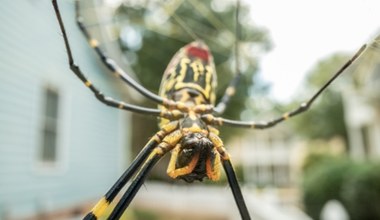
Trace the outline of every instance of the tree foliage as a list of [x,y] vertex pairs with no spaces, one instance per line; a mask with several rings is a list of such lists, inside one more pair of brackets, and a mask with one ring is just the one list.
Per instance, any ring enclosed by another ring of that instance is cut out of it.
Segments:
[[351,176],[343,186],[342,189],[342,197],[343,201],[352,220],[365,220],[380,219],[380,175],[379,171],[380,165],[377,161],[377,163],[371,163],[363,164],[356,169],[355,175]]
[[[194,40],[194,35],[205,41],[213,54],[218,76],[218,82],[217,101],[223,94],[225,89],[235,73],[234,48],[236,35],[235,30],[235,6],[227,1],[197,0],[199,1],[168,1],[164,4],[159,1],[147,1],[143,3],[125,3],[117,9],[116,17],[121,25],[120,34],[120,44],[138,79],[142,85],[154,92],[158,92],[159,87],[163,73],[172,56],[184,45]],[[237,89],[237,93],[230,103],[224,116],[229,118],[238,119],[241,110],[245,108],[245,101],[249,94],[249,90],[252,85],[253,77],[257,69],[257,55],[253,52],[258,51],[264,52],[270,47],[266,32],[250,23],[245,23],[249,18],[249,8],[242,6],[240,12],[241,35],[238,40],[241,44],[239,56],[240,65],[244,75]],[[157,128],[151,120],[147,121],[143,118],[137,116],[135,126],[141,125],[142,130],[151,136]],[[147,139],[139,136],[143,142],[134,142],[140,146]],[[145,102],[141,104],[156,107],[150,102]],[[254,83],[259,85],[260,81]],[[216,6],[213,4],[221,4]]]
[[[141,83],[152,91],[157,92],[159,87],[162,75],[168,63],[178,49],[190,42],[195,40],[193,34],[205,41],[212,51],[214,58],[218,75],[218,84],[221,88],[218,92],[219,98],[223,93],[226,86],[235,73],[233,68],[235,65],[233,50],[235,42],[235,5],[231,4],[227,4],[224,8],[218,11],[212,10],[212,4],[220,4],[216,1],[207,0],[203,1],[184,1],[179,5],[175,5],[155,3],[150,1],[146,4],[140,5],[123,5],[117,11],[117,16],[119,20],[123,21],[124,26],[121,31],[126,30],[131,30],[141,37],[141,44],[137,46],[132,43],[128,44],[123,38],[128,38],[128,32],[121,36],[121,46],[127,56],[135,59],[132,66],[137,76]],[[241,23],[248,19],[248,8],[242,6],[240,24],[242,32],[239,40],[243,44],[241,48],[246,48],[241,51],[240,58],[245,76],[238,88],[238,94],[231,104],[234,108],[228,108],[227,115],[236,118],[243,107],[244,109],[244,101],[247,97],[249,88],[252,84],[252,80],[257,68],[256,62],[257,54],[253,53],[252,49],[260,47],[263,51],[269,48],[269,43],[267,39],[266,32],[251,24]],[[177,23],[179,19],[181,24]]]
[[[299,117],[294,120],[295,129],[297,130],[299,134],[303,135],[311,139],[329,139],[337,135],[342,137],[347,141],[347,133],[344,118],[344,112],[341,91],[341,87],[344,76],[340,76],[315,102],[305,117]],[[309,96],[314,93],[326,83],[333,75],[347,60],[347,56],[339,54],[337,54],[320,61],[308,75],[305,88],[306,94]]]
[[335,200],[342,201],[341,192],[343,183],[350,174],[351,170],[350,169],[352,165],[351,161],[346,158],[341,158],[329,155],[314,155],[309,156],[306,161],[307,164],[304,168],[304,175],[302,184],[303,196],[303,201],[306,213],[314,219],[316,220],[320,219],[320,215],[324,205],[331,200]]
[[380,165],[378,162],[368,161],[357,162],[347,158],[325,154],[310,154],[306,159],[306,163],[303,169],[304,173],[302,185],[303,195],[303,199],[306,213],[314,219],[320,219],[321,212],[325,204],[331,200],[337,200],[342,203],[352,220],[363,220],[380,219],[380,213],[379,209],[380,201],[380,176],[379,172]]

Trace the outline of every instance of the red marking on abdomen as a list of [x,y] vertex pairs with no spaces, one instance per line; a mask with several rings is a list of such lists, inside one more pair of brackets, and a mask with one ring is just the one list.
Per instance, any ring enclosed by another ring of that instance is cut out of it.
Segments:
[[208,50],[203,49],[199,47],[189,47],[187,50],[188,54],[194,57],[197,57],[207,62],[209,61],[209,54]]

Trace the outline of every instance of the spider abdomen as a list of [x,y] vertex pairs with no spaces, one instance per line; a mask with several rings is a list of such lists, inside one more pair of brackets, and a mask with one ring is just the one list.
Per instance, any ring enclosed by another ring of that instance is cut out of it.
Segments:
[[204,104],[215,104],[215,99],[216,75],[214,61],[207,45],[200,41],[195,41],[181,48],[173,57],[164,73],[161,84],[159,94],[161,96],[171,100],[183,102],[191,102],[195,105]]

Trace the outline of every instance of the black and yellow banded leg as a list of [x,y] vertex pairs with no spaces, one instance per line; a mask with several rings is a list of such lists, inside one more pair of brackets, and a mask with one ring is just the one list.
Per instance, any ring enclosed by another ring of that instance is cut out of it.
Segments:
[[240,188],[236,175],[231,162],[230,159],[223,159],[223,157],[222,156],[222,161],[223,167],[226,173],[227,178],[233,194],[234,198],[239,210],[242,220],[250,220],[251,218],[248,211],[247,207]]
[[309,108],[325,89],[341,74],[363,53],[366,48],[366,45],[363,45],[352,57],[352,58],[347,61],[326,83],[308,100],[300,105],[299,107],[294,110],[290,111],[275,119],[264,122],[257,123],[253,121],[241,121],[231,120],[223,118],[214,118],[211,114],[203,115],[202,119],[214,125],[228,125],[236,127],[250,128],[259,129],[264,129],[272,127],[279,123],[284,121],[289,118],[300,114],[308,110]]
[[108,219],[111,220],[117,220],[121,217],[125,210],[129,205],[137,193],[146,178],[148,173],[150,172],[153,167],[159,160],[164,154],[164,152],[160,153],[153,151],[152,153],[139,171],[138,173],[127,190],[122,197],[113,210]]
[[106,96],[93,85],[90,80],[86,78],[78,66],[74,64],[74,60],[72,55],[71,50],[64,25],[61,16],[58,5],[56,0],[52,0],[52,1],[57,18],[63,37],[68,59],[69,64],[72,71],[91,91],[96,97],[100,101],[105,104],[112,107],[134,112],[139,113],[152,115],[156,116],[160,116],[161,112],[160,110],[151,108],[147,108],[135,105],[125,103],[114,99],[110,97]]
[[146,159],[152,151],[159,143],[155,140],[151,140],[146,146],[140,153],[133,162],[117,181],[110,189],[97,203],[93,208],[84,218],[84,220],[96,220],[100,218],[104,213],[107,209],[111,203],[120,191],[136,172],[137,170]]
[[239,72],[232,80],[229,84],[229,85],[226,89],[224,94],[220,101],[216,106],[214,109],[214,113],[218,115],[223,114],[232,96],[234,96],[236,92],[236,88],[240,80],[242,74]]
[[212,132],[209,135],[209,139],[211,140],[214,145],[214,147],[217,151],[219,154],[222,161],[223,167],[226,173],[227,178],[232,191],[233,195],[241,216],[242,220],[249,220],[251,219],[245,202],[234,170],[230,160],[230,157],[225,148],[222,141],[218,135]]
[[214,113],[218,115],[219,115],[223,114],[231,98],[231,97],[235,95],[237,86],[239,83],[242,74],[240,70],[240,62],[239,64],[240,59],[239,54],[240,56],[239,49],[239,42],[241,38],[241,27],[239,23],[240,4],[240,0],[237,0],[236,10],[235,15],[235,45],[234,49],[235,61],[235,74],[236,74],[229,84],[225,91],[225,92],[219,103],[218,103],[214,109]]
[[183,136],[181,130],[175,130],[164,138],[160,144],[153,150],[134,178],[131,184],[118,203],[114,209],[109,217],[110,220],[115,220],[119,219],[129,205],[132,200],[140,188],[149,172],[162,156],[173,149],[177,145],[179,141]]
[[[86,28],[83,22],[83,19],[80,14],[80,5],[79,0],[76,0],[75,4],[76,16],[77,25],[85,37],[89,44],[95,51],[98,56],[103,63],[113,75],[117,77],[132,87],[141,94],[147,98],[153,101],[170,109],[174,108],[179,110],[188,111],[188,107],[184,105],[184,103],[171,100],[162,97],[150,91],[141,85],[137,82],[117,64],[114,60],[107,56],[105,52],[100,48],[100,44],[98,40],[91,36],[90,32]],[[213,110],[213,106],[207,104],[204,111],[210,112]]]
[[175,148],[172,150],[171,154],[171,158],[167,169],[167,173],[171,178],[176,179],[177,177],[191,173],[197,164],[199,159],[199,153],[195,154],[191,160],[186,166],[178,168],[176,168],[176,164],[178,157],[178,155],[181,149],[181,145],[179,144],[177,144]]
[[96,220],[103,215],[104,211],[108,208],[110,204],[114,199],[120,191],[136,172],[139,168],[152,152],[162,141],[168,134],[172,132],[178,128],[178,122],[174,121],[166,125],[158,132],[153,136],[140,152],[128,168],[117,181],[110,189],[97,203],[89,213],[85,216],[84,220]]
[[75,4],[76,16],[76,20],[79,27],[82,32],[86,38],[89,44],[96,52],[96,53],[104,64],[110,71],[112,73],[144,96],[155,102],[159,104],[163,104],[165,99],[153,93],[145,88],[137,82],[128,74],[113,60],[105,54],[103,50],[99,46],[99,41],[91,36],[90,32],[88,31],[83,23],[83,19],[80,14],[80,5],[79,0],[76,0]]

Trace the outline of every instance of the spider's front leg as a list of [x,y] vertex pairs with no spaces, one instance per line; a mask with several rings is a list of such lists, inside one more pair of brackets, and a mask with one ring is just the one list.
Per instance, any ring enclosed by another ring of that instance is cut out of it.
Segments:
[[137,173],[132,182],[112,212],[108,219],[111,220],[115,220],[119,219],[131,202],[144,182],[148,174],[153,167],[159,160],[163,156],[174,148],[183,136],[181,130],[175,130],[164,138],[162,141],[151,153]]
[[68,58],[68,61],[70,68],[75,75],[83,82],[86,87],[88,87],[98,100],[107,105],[112,107],[134,112],[139,113],[152,115],[159,116],[163,114],[161,110],[151,108],[147,108],[131,104],[128,104],[121,101],[115,100],[113,98],[106,96],[89,80],[87,78],[82,72],[79,67],[74,62],[74,60],[69,42],[64,25],[60,12],[57,2],[57,0],[52,0],[52,2],[56,15],[64,41]]
[[211,114],[206,114],[201,117],[206,123],[219,126],[224,125],[228,125],[236,127],[250,128],[259,129],[266,129],[274,126],[286,120],[291,117],[295,116],[307,111],[314,102],[325,90],[329,85],[349,67],[366,49],[366,45],[363,45],[337,72],[313,95],[310,99],[303,103],[297,108],[291,111],[285,113],[281,116],[271,120],[263,122],[245,121],[240,121],[227,119],[220,117],[215,117]]
[[219,153],[227,178],[233,194],[234,198],[239,210],[242,220],[250,220],[251,218],[244,199],[233,167],[231,162],[230,157],[225,148],[222,141],[217,134],[211,132],[209,135],[210,140],[213,142],[214,146],[217,150]]
[[[85,216],[84,220],[96,220],[103,215],[105,211],[121,190],[125,185],[138,170],[145,161],[152,161],[153,164],[148,166],[153,166],[152,165],[156,162],[156,159],[152,157],[154,150],[159,147],[161,143],[169,138],[173,139],[173,136],[178,136],[178,132],[173,135],[169,135],[173,132],[178,128],[178,122],[174,121],[162,127],[148,142],[133,161],[126,171],[122,175],[109,190],[97,203],[89,213]],[[148,167],[148,171],[150,168]]]
[[76,21],[78,26],[80,30],[86,38],[89,44],[95,51],[98,56],[102,62],[108,69],[112,73],[126,83],[132,87],[141,94],[151,100],[159,104],[164,104],[164,99],[161,97],[153,93],[134,80],[131,76],[120,67],[114,60],[107,56],[105,52],[100,48],[99,41],[93,37],[86,27],[83,22],[83,18],[80,13],[80,4],[79,0],[76,0],[75,3]]

